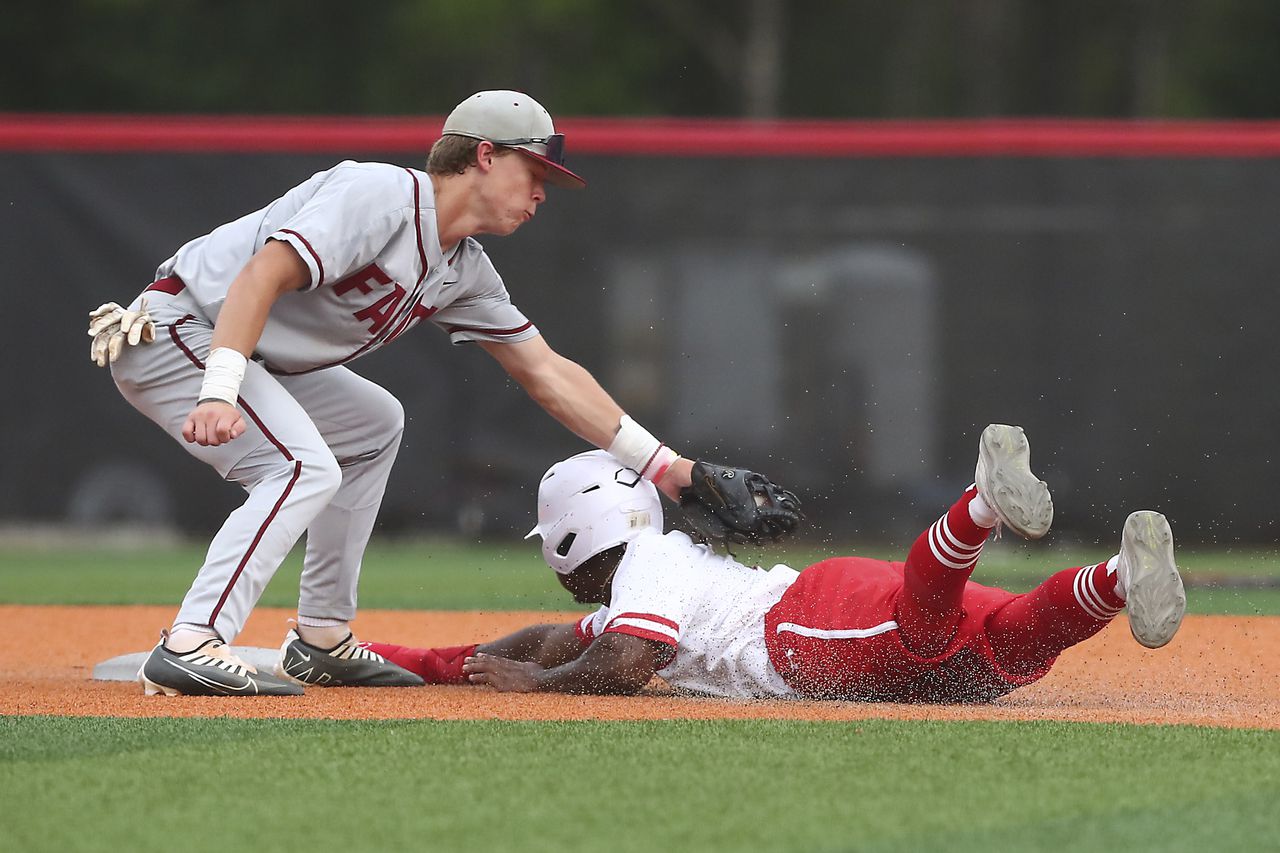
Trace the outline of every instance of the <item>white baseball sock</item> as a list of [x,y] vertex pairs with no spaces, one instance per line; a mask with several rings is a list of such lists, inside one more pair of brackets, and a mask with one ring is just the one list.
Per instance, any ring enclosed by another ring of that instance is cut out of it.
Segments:
[[1108,576],[1116,576],[1115,592],[1117,596],[1123,600],[1127,600],[1127,571],[1119,571],[1121,558],[1118,554],[1108,559],[1106,571]]
[[164,642],[164,646],[171,651],[181,655],[194,650],[207,641],[218,637],[218,635],[210,626],[198,625],[187,623],[176,623],[170,630]]
[[983,528],[992,528],[996,525],[998,518],[995,512],[985,501],[980,494],[975,494],[968,506],[970,517],[977,526]]
[[330,650],[346,639],[351,632],[347,620],[319,617],[312,617],[299,615],[297,622],[297,631],[300,638],[306,643],[321,649]]

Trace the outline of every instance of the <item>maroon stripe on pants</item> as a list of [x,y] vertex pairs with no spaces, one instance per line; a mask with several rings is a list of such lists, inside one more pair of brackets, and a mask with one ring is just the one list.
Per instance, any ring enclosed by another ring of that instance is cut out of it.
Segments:
[[209,626],[215,625],[215,621],[235,584],[265,533],[267,529],[274,519],[299,478],[302,467],[301,461],[297,460],[294,464],[294,472],[289,482],[270,513],[261,525],[250,546],[238,566],[209,618]]
[[289,461],[294,461],[294,458],[284,445],[269,431],[256,413],[247,403],[243,398],[238,396],[237,399],[240,405],[263,434],[279,451]]
[[172,341],[197,368],[202,371],[205,369],[205,365],[182,340],[179,333],[179,327],[191,320],[195,319],[194,315],[188,314],[169,327],[169,333]]
[[[277,439],[242,397],[237,396],[237,401],[267,439],[273,444],[286,460],[294,462],[293,475],[268,516],[260,527],[251,544],[241,560],[213,610],[208,624],[212,626],[257,546],[301,475],[302,460],[296,460],[283,444]],[[171,340],[197,368],[204,371],[205,365],[183,341],[179,333],[179,327],[188,321],[194,319],[194,315],[188,314],[169,328]]]
[[294,472],[284,491],[268,516],[264,521],[225,589],[213,611],[208,624],[212,625],[248,561],[256,549],[258,544],[299,478],[302,468],[302,460],[296,460],[283,444],[276,438],[242,397],[237,397],[238,402],[262,433],[282,454],[286,460],[294,462]]
[[[272,433],[242,397],[238,396],[236,400],[263,434],[281,453],[287,461],[294,461],[294,457],[287,449]],[[205,365],[181,339],[177,328],[189,320],[194,319],[194,315],[187,315],[170,327],[170,336],[173,341],[193,364],[201,370],[205,370]]]

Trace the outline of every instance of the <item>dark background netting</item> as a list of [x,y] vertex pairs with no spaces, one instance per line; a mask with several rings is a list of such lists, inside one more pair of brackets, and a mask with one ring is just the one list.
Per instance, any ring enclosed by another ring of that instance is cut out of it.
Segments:
[[[558,350],[588,366],[637,418],[687,454],[754,466],[801,492],[813,517],[812,537],[897,536],[915,531],[971,480],[976,435],[988,421],[1022,423],[1032,438],[1036,468],[1054,485],[1060,534],[1111,539],[1130,509],[1152,507],[1171,515],[1182,542],[1272,542],[1277,535],[1270,499],[1277,482],[1274,318],[1280,315],[1274,271],[1280,164],[1272,159],[1009,158],[937,159],[633,158],[595,156],[572,162],[592,183],[585,193],[556,192],[532,223],[510,238],[483,240],[517,303]],[[0,153],[0,226],[7,263],[3,437],[0,518],[90,523],[110,518],[161,518],[193,532],[209,533],[240,498],[122,401],[106,375],[88,362],[84,313],[104,300],[128,301],[179,244],[270,200],[338,157],[267,154],[80,154]],[[380,522],[385,532],[463,531],[502,536],[527,529],[536,479],[551,461],[584,447],[528,400],[478,348],[452,347],[436,328],[427,325],[352,367],[398,394],[411,419]],[[136,486],[136,499],[121,500],[102,484],[123,478]],[[419,166],[414,158],[368,150],[351,156]]]

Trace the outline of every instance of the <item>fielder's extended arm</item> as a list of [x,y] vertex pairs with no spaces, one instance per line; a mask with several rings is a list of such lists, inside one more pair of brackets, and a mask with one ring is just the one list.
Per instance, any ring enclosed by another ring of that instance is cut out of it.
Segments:
[[[631,420],[586,368],[555,352],[541,335],[528,340],[514,343],[479,342],[481,346],[512,376],[541,407],[578,436],[600,448],[608,450],[648,479],[673,501],[678,501],[679,491],[691,484],[692,460],[683,459],[660,443]],[[653,470],[645,470],[651,451],[658,453],[652,458]],[[636,455],[634,459],[626,452],[634,447]],[[655,445],[650,452],[645,445],[650,442]]]
[[486,342],[480,344],[542,407],[573,432],[608,452],[645,477],[669,498],[680,504],[691,524],[710,542],[760,545],[775,542],[794,533],[803,517],[797,495],[779,487],[758,472],[685,460],[629,417],[585,368],[553,351],[540,335],[529,340],[505,344]]

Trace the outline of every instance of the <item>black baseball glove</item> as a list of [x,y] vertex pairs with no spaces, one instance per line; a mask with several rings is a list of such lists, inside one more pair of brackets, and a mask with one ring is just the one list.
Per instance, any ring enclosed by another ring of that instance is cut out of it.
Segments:
[[744,469],[719,466],[704,462],[696,462],[692,469],[692,485],[680,491],[680,505],[690,524],[702,535],[712,542],[758,545],[773,543],[793,533],[803,518],[799,501],[795,494],[778,486],[761,474]]

